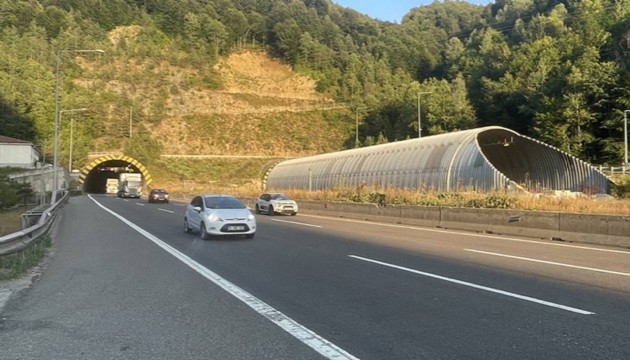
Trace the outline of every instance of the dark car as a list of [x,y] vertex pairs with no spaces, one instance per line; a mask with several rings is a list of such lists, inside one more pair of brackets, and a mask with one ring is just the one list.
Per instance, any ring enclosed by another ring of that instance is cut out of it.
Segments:
[[166,190],[162,189],[154,189],[152,190],[151,190],[148,196],[148,202],[151,203],[159,202],[164,203],[169,203],[169,194]]

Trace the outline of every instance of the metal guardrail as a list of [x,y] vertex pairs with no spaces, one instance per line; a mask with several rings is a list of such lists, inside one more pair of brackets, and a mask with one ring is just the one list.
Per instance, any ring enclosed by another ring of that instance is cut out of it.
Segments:
[[39,239],[42,235],[46,234],[52,225],[62,206],[68,199],[70,193],[66,193],[55,203],[46,208],[39,208],[35,211],[28,212],[22,216],[23,226],[26,226],[33,222],[33,217],[39,217],[34,225],[27,227],[20,231],[1,237],[0,238],[0,256],[7,255],[23,250]]

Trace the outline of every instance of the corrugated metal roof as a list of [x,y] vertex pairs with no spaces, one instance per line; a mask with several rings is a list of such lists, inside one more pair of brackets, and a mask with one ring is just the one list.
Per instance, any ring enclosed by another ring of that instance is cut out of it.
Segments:
[[0,144],[22,144],[20,145],[30,144],[31,142],[23,140],[13,138],[6,136],[0,135]]
[[360,185],[416,189],[420,188],[441,191],[471,190],[484,191],[503,189],[512,184],[517,184],[531,190],[564,190],[594,193],[609,193],[611,184],[610,179],[590,165],[549,145],[502,127],[486,127],[408,140],[284,161],[272,168],[267,178],[266,187],[276,189],[305,189],[318,190],[345,187],[354,187]]

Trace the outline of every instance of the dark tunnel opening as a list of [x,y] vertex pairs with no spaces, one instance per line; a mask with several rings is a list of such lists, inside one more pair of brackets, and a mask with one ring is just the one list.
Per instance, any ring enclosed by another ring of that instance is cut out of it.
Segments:
[[[562,156],[561,154],[550,148],[512,132],[501,129],[493,129],[479,133],[478,138],[480,148],[484,155],[495,168],[510,179],[530,189],[545,180],[545,174],[550,173],[550,169],[541,167],[545,162]],[[546,184],[552,187],[557,187],[557,184]]]
[[120,173],[129,172],[140,173],[141,171],[134,165],[124,160],[108,160],[95,166],[85,177],[82,188],[84,193],[101,194],[107,194],[105,193],[115,194],[116,192],[111,186],[108,192],[108,179],[114,179],[117,181]]

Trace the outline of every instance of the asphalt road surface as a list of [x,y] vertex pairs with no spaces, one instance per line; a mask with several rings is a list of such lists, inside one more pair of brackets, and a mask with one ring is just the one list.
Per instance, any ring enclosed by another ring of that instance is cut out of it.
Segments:
[[119,199],[101,194],[71,198],[55,228],[53,251],[42,273],[28,289],[13,295],[0,314],[0,359],[465,359],[630,359],[630,253],[628,249],[449,231],[297,214],[297,217],[257,215],[258,231],[254,239],[239,238],[202,240],[197,235],[183,232],[184,204],[148,204],[145,199]]

